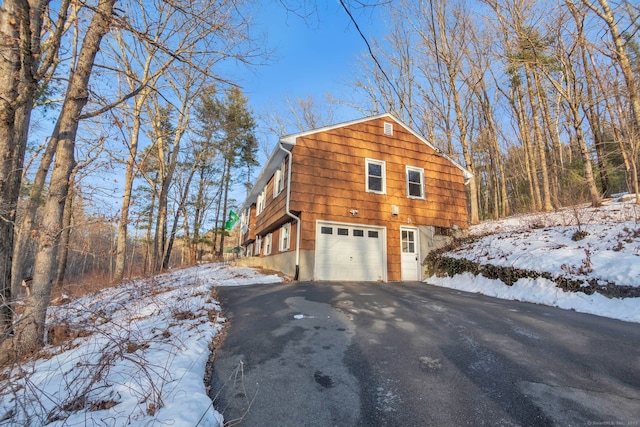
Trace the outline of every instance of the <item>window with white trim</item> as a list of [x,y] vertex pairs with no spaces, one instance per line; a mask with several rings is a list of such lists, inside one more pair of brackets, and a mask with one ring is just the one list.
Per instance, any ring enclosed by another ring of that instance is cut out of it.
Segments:
[[279,169],[275,172],[273,180],[274,180],[273,194],[273,198],[280,194],[284,188],[285,176],[285,161],[283,160],[281,164]]
[[384,122],[383,129],[384,129],[383,131],[385,135],[392,136],[393,134],[393,124],[389,122]]
[[287,223],[280,228],[279,236],[280,238],[279,247],[279,251],[281,252],[286,251],[290,249],[290,229],[291,224]]
[[[250,224],[250,212],[251,212],[250,208],[247,208],[244,210],[243,223],[247,229],[247,231]],[[245,232],[246,234],[246,231]]]
[[279,169],[275,171],[274,178],[273,177],[274,182],[273,189],[273,198],[275,198],[281,191],[281,179],[282,173],[280,169]]
[[370,159],[366,159],[365,163],[366,183],[366,191],[374,193],[383,194],[386,192],[386,165],[384,161]]
[[255,256],[259,256],[261,253],[262,242],[262,238],[261,236],[257,236],[256,238],[255,245]]
[[257,197],[256,204],[256,216],[257,216],[261,213],[262,199],[262,193],[259,193]]
[[270,234],[265,235],[263,240],[264,244],[264,255],[266,256],[271,254],[272,244],[272,233],[268,233]]
[[424,169],[410,166],[406,166],[406,177],[407,193],[407,197],[412,198],[425,199],[424,182]]
[[256,216],[260,214],[265,209],[266,201],[266,186],[261,193],[258,196],[256,204]]

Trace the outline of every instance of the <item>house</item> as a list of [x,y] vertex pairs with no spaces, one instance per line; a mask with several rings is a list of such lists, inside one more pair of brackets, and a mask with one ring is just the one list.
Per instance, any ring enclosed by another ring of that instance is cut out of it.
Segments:
[[469,226],[465,182],[472,176],[464,168],[440,152],[426,140],[390,114],[383,114],[283,137],[258,177],[242,208],[244,257],[238,262],[242,265],[262,267],[280,271],[299,280],[354,281],[381,281],[422,280],[422,261],[429,251],[444,244],[453,230],[464,230]]

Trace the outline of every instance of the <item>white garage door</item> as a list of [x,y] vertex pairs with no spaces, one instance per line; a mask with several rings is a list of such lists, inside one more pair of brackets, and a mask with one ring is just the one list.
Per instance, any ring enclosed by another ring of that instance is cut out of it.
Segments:
[[314,276],[316,280],[349,281],[373,281],[386,280],[386,235],[384,227],[376,227],[337,223],[317,222],[316,237],[315,266],[315,272]]

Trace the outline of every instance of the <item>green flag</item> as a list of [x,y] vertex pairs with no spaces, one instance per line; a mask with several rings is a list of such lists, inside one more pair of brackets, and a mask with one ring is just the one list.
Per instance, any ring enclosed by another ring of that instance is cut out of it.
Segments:
[[226,221],[225,226],[225,230],[229,231],[230,230],[232,229],[239,220],[239,216],[233,211],[231,210],[229,214],[229,220]]

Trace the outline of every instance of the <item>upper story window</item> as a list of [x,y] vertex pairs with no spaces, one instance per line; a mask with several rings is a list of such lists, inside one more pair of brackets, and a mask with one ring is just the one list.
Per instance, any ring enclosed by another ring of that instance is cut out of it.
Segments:
[[266,201],[266,188],[258,195],[256,205],[256,215],[259,215],[263,210],[264,212]]
[[279,235],[280,238],[279,249],[280,252],[286,251],[290,249],[290,223],[287,223],[281,227]]
[[281,183],[282,171],[279,169],[275,172],[273,180],[274,181],[273,188],[273,198],[275,198],[282,190]]
[[384,161],[370,159],[366,159],[366,191],[375,193],[384,194],[386,191],[386,170],[385,172],[386,166]]
[[250,208],[246,208],[244,211],[243,218],[243,223],[248,227],[250,224],[251,212]]
[[249,214],[250,216],[250,211],[247,207],[247,209],[243,210],[240,216],[241,232],[244,234],[248,233],[250,220]]
[[425,199],[424,182],[424,169],[410,166],[406,166],[406,173],[407,197],[413,198]]
[[392,136],[393,134],[393,124],[389,122],[384,122],[383,129],[384,129],[383,131],[385,135]]
[[278,170],[275,172],[273,180],[274,181],[273,188],[273,196],[274,198],[281,193],[284,188],[285,178],[285,160],[283,160]]

